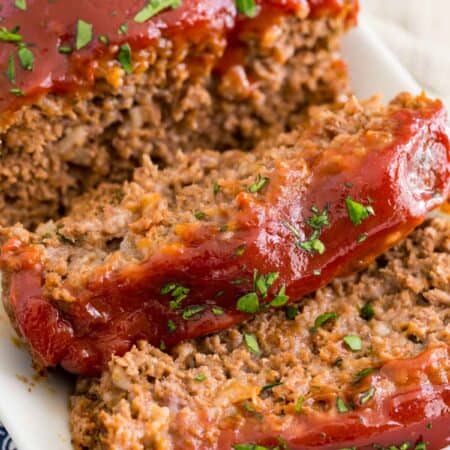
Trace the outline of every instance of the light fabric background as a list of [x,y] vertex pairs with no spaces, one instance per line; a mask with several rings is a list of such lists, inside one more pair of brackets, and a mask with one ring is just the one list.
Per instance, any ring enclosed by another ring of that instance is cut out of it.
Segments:
[[[450,25],[449,21],[450,13],[450,0],[360,0],[363,12],[369,24],[384,42],[398,57],[401,62],[412,74],[419,84],[431,92],[443,98],[450,108]],[[0,450],[14,450],[15,448],[0,422]]]
[[389,48],[397,55],[401,62],[415,78],[419,84],[434,94],[444,99],[450,109],[450,0],[360,0],[363,12],[369,24]]

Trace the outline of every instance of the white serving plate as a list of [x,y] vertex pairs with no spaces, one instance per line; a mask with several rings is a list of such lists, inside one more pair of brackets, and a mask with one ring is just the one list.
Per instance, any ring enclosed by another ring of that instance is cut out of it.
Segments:
[[[72,385],[70,379],[60,375],[51,375],[46,379],[33,383],[34,374],[28,353],[14,344],[13,339],[15,335],[9,324],[0,302],[0,418],[13,438],[19,450],[71,450],[68,422],[68,400]],[[418,94],[420,88],[408,73],[370,30],[362,18],[359,28],[351,32],[345,40],[344,52],[350,68],[351,79],[354,91],[358,97],[367,97],[381,92],[386,101],[400,91],[407,90]]]

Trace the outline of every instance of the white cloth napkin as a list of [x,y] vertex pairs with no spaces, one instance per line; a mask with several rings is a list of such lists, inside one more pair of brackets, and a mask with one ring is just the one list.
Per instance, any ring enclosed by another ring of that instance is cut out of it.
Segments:
[[450,107],[450,25],[449,21],[450,13],[450,0],[360,0],[362,11],[369,24],[382,40],[397,56],[402,63],[422,86],[431,93],[440,97],[445,101],[447,106]]

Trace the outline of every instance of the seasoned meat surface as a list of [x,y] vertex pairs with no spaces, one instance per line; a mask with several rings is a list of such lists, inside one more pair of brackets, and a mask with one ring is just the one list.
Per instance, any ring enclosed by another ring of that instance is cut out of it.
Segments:
[[44,224],[33,234],[18,226],[3,231],[9,238],[3,247],[2,259],[6,305],[15,324],[28,343],[37,363],[43,367],[60,364],[73,373],[96,374],[105,367],[112,354],[123,354],[139,339],[147,339],[151,344],[171,347],[182,340],[220,331],[268,309],[276,309],[297,301],[338,275],[363,267],[421,223],[427,212],[447,199],[450,188],[450,149],[446,115],[441,102],[403,94],[385,108],[371,101],[360,105],[355,99],[344,105],[313,108],[294,131],[263,144],[252,152],[224,152],[203,151],[179,156],[179,166],[160,170],[149,162],[136,172],[134,181],[123,186],[105,185],[74,203],[72,212],[61,220]]
[[71,403],[71,427],[75,449],[121,449],[188,450],[272,449],[284,441],[290,450],[358,448],[404,448],[412,450],[422,442],[428,450],[440,450],[450,444],[450,367],[449,363],[450,327],[450,220],[434,219],[418,229],[402,243],[380,257],[361,273],[338,279],[302,300],[297,310],[271,311],[221,333],[181,344],[167,354],[143,341],[122,357],[114,357],[100,378],[80,378]]

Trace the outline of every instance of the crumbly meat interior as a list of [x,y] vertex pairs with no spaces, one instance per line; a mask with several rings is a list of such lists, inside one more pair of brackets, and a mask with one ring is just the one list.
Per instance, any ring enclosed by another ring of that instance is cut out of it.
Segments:
[[222,150],[232,148],[252,148],[264,135],[278,133],[289,127],[289,118],[307,105],[333,101],[349,92],[345,67],[339,56],[339,41],[347,25],[347,18],[345,14],[334,18],[281,17],[262,31],[249,33],[241,38],[246,54],[243,64],[232,67],[219,77],[213,72],[226,47],[224,34],[217,33],[198,43],[160,38],[153,47],[135,54],[136,66],[133,74],[127,77],[119,65],[100,65],[96,75],[97,79],[93,90],[74,96],[48,95],[25,107],[0,125],[0,225],[11,225],[19,221],[32,227],[43,221],[60,216],[67,208],[73,197],[103,181],[120,182],[131,178],[134,168],[140,165],[145,155],[159,166],[167,166],[175,162],[177,150],[189,151],[198,148],[212,148]]
[[[307,159],[319,151],[332,148],[357,148],[361,139],[370,134],[372,141],[386,145],[393,137],[392,125],[385,116],[400,107],[421,108],[426,100],[404,94],[387,107],[380,106],[376,98],[361,104],[355,98],[342,105],[311,108],[309,114],[301,119],[296,130],[267,141],[252,152],[230,151],[223,153],[203,150],[177,156],[177,164],[161,170],[149,160],[135,172],[134,181],[123,184],[106,184],[73,201],[71,212],[62,219],[40,225],[34,234],[17,225],[5,233],[20,237],[23,242],[35,244],[44,255],[46,268],[46,291],[51,298],[64,300],[70,295],[64,288],[64,284],[74,287],[83,286],[99,267],[108,270],[119,269],[127,264],[138,263],[148,258],[155,252],[182,244],[186,234],[200,226],[208,225],[220,231],[220,239],[229,239],[233,233],[233,220],[238,210],[237,196],[262,177],[269,177],[272,170],[278,164],[303,172],[306,184],[311,168]],[[257,194],[264,201],[263,194]]]
[[[358,373],[364,369],[379,367],[391,360],[414,357],[427,349],[440,345],[450,346],[450,220],[440,218],[427,222],[403,242],[379,258],[364,272],[336,280],[302,301],[297,315],[288,319],[285,312],[261,314],[242,325],[208,337],[181,344],[169,355],[142,341],[123,357],[114,357],[102,377],[94,379],[80,378],[71,401],[71,428],[75,449],[150,448],[158,450],[175,448],[176,438],[181,436],[190,445],[201,435],[202,442],[214,442],[222,423],[230,418],[261,413],[277,418],[294,412],[302,398],[302,415],[308,415],[320,410],[336,415],[336,400],[339,396],[349,406],[354,399],[348,396],[348,390]],[[327,312],[337,313],[337,319],[327,322],[314,333],[310,331],[318,317]],[[362,344],[360,350],[352,351],[343,340],[348,334],[359,337]],[[245,339],[246,334],[256,338],[260,352],[253,353]],[[208,430],[200,429],[200,413],[209,419]],[[440,370],[450,376],[450,366],[445,364]],[[396,388],[387,384],[382,387],[388,391]]]

